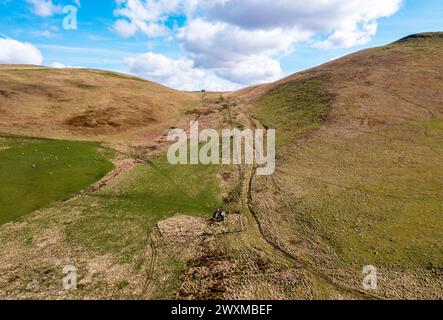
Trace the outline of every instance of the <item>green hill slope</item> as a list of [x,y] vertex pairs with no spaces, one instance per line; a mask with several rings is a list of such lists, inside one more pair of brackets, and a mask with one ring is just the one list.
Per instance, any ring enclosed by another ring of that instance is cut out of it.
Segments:
[[440,32],[412,36],[386,46],[362,51],[271,84],[243,90],[233,94],[249,105],[249,111],[267,127],[276,128],[278,144],[277,157],[278,168],[274,177],[256,177],[254,184],[254,205],[268,237],[277,245],[293,255],[302,258],[323,272],[331,275],[343,282],[361,288],[363,266],[376,265],[380,274],[378,294],[391,298],[442,298],[442,283],[443,256],[439,246],[443,241],[443,93],[443,37]]

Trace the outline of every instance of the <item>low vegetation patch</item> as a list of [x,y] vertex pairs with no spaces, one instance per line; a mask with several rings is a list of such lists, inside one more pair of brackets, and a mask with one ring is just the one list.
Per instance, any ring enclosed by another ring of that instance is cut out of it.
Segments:
[[62,200],[90,185],[101,178],[114,167],[105,154],[98,154],[99,144],[87,142],[77,142],[8,138],[2,141],[2,150],[0,150],[0,224],[11,221],[58,200]]

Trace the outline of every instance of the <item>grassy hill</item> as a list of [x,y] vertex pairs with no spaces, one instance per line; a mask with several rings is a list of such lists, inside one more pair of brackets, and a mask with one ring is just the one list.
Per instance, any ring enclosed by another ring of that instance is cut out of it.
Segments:
[[[186,264],[181,251],[175,257],[167,254],[164,262],[156,266],[157,256],[151,256],[152,236],[156,223],[179,214],[195,217],[204,224],[215,208],[222,204],[223,194],[230,192],[231,186],[221,185],[219,166],[172,166],[167,163],[165,135],[171,127],[187,127],[191,119],[199,116],[205,126],[214,123],[219,127],[218,113],[207,108],[219,95],[181,92],[147,81],[116,73],[94,70],[68,69],[53,69],[34,66],[15,66],[2,65],[0,69],[0,155],[0,239],[2,246],[0,253],[0,298],[137,298],[156,295],[171,298],[178,286],[177,277]],[[79,290],[63,296],[60,278],[62,268],[69,263],[75,264],[79,270]],[[153,266],[161,272],[154,292],[146,292],[147,279],[152,276]]]
[[[260,85],[222,96],[218,93],[202,94],[181,92],[130,76],[98,70],[54,69],[32,66],[0,66],[0,132],[35,138],[7,137],[0,139],[0,176],[6,183],[0,187],[0,200],[6,224],[0,226],[0,298],[156,299],[154,298],[213,299],[329,299],[362,298],[363,266],[375,265],[379,272],[377,296],[384,298],[442,298],[443,286],[443,218],[443,33],[429,33],[411,36],[383,47],[364,50],[270,84]],[[277,171],[272,177],[253,177],[250,191],[248,166],[171,166],[166,162],[164,135],[170,127],[185,127],[190,119],[199,118],[201,127],[227,128],[232,125],[241,128],[257,125],[250,115],[266,127],[277,129]],[[126,152],[113,154],[115,167],[102,186],[62,202],[56,202],[99,180],[112,167],[97,141]],[[79,289],[72,292],[62,291],[63,268],[75,264],[79,273]],[[232,212],[225,224],[213,224],[207,219],[222,202]]]
[[365,50],[289,77],[275,83],[246,89],[233,94],[248,104],[249,111],[267,127],[277,129],[278,151],[278,169],[274,176],[256,178],[254,184],[254,206],[267,235],[275,244],[342,282],[361,287],[363,266],[372,264],[379,269],[379,294],[392,298],[442,298],[442,283],[443,256],[439,246],[443,241],[443,106],[443,33],[429,33],[411,36],[383,47]]
[[56,69],[32,66],[2,65],[0,69],[0,132],[40,137],[115,142],[141,144],[157,136],[183,116],[186,111],[196,107],[199,96],[170,89],[155,83],[129,76],[112,72],[83,69]]

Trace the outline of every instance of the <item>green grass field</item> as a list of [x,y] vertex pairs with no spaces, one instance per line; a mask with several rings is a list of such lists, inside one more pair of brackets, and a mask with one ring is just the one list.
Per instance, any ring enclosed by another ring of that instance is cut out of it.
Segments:
[[95,251],[102,253],[112,252],[116,253],[123,252],[124,259],[132,259],[136,252],[146,246],[146,238],[152,229],[158,221],[179,214],[210,217],[213,211],[222,204],[220,181],[217,175],[219,170],[218,166],[191,165],[173,166],[167,162],[166,156],[161,156],[153,161],[152,165],[140,164],[117,181],[101,191],[82,200],[81,203],[87,205],[83,211],[83,217],[67,227],[66,231],[68,239],[74,244],[81,244]]
[[[80,275],[79,290],[73,293],[73,298],[88,295],[94,297],[106,296],[112,298],[137,298],[147,276],[147,269],[152,258],[149,252],[152,231],[158,221],[180,214],[204,217],[211,217],[214,209],[222,205],[222,194],[225,188],[220,183],[220,166],[206,166],[202,165],[176,166],[169,165],[165,155],[159,156],[150,164],[140,164],[120,175],[99,191],[84,193],[65,202],[54,202],[91,185],[113,167],[105,158],[97,153],[98,144],[42,140],[0,139],[1,180],[8,182],[1,185],[0,196],[2,222],[10,221],[38,208],[44,207],[36,216],[22,218],[27,224],[16,224],[20,231],[13,231],[16,237],[10,238],[6,225],[0,237],[7,250],[16,245],[16,250],[23,252],[23,264],[27,265],[25,278],[34,279],[33,266],[37,263],[58,274],[59,268],[54,261],[35,249],[42,239],[54,240],[51,250],[61,259],[65,259],[76,266]],[[178,277],[185,264],[176,257],[168,256],[158,262],[155,270],[162,273],[160,283],[153,296],[171,298],[178,285]],[[49,291],[60,286],[59,277],[42,283],[42,287]],[[26,295],[26,287],[16,289]],[[14,191],[14,197],[9,196],[10,190]]]
[[[97,193],[82,197],[72,203],[72,207],[82,211],[78,218],[64,226],[64,232],[67,242],[71,246],[81,248],[87,252],[87,256],[107,256],[113,265],[132,265],[132,275],[143,275],[146,264],[151,258],[146,256],[146,251],[149,247],[151,233],[157,222],[180,214],[205,217],[211,217],[214,209],[222,205],[222,191],[218,174],[221,167],[217,166],[191,165],[173,166],[168,163],[165,154],[153,161],[152,165],[140,164]],[[183,267],[182,263],[171,257],[167,261],[161,262],[156,266],[156,270],[161,270],[174,278],[167,281],[168,285],[160,285],[156,290],[155,297],[171,298],[178,283],[177,278]],[[103,287],[108,287],[109,283],[103,282]]]
[[1,138],[0,146],[0,225],[9,222],[40,208],[44,207],[55,201],[62,200],[74,194],[87,187],[101,178],[113,168],[112,162],[108,161],[106,156],[97,152],[99,143],[43,140],[12,138]]

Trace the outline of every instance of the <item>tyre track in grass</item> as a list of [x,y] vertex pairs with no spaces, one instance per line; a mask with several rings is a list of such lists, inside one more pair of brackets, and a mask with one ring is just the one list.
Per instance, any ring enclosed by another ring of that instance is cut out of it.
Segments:
[[[351,294],[361,299],[378,300],[385,299],[375,294],[338,282],[329,275],[322,272],[314,267],[308,262],[298,257],[294,256],[268,239],[259,218],[253,206],[253,190],[254,176],[257,169],[257,165],[248,166],[244,165],[240,166],[241,173],[240,177],[242,186],[241,201],[242,211],[245,216],[249,226],[248,231],[252,237],[257,239],[261,243],[257,243],[265,251],[272,254],[282,262],[288,263],[292,266],[305,270],[313,277],[317,279],[321,279],[341,292]],[[243,117],[249,124],[250,129],[266,129],[258,120],[254,118],[245,111],[240,101],[235,101],[239,115]],[[228,111],[232,125],[232,113],[230,105],[228,102]]]
[[153,281],[153,276],[155,271],[155,267],[157,262],[157,248],[154,240],[152,236],[152,231],[147,231],[148,235],[148,239],[151,251],[150,260],[149,266],[147,271],[145,280],[142,288],[142,292],[140,293],[139,300],[143,300],[151,286]]

